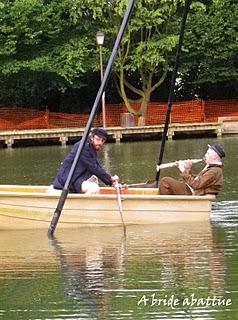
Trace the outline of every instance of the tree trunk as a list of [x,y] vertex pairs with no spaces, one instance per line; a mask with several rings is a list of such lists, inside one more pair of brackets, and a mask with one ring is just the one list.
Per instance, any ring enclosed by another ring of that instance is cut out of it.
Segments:
[[138,119],[138,124],[136,125],[141,126],[145,126],[146,119],[145,115],[140,115]]

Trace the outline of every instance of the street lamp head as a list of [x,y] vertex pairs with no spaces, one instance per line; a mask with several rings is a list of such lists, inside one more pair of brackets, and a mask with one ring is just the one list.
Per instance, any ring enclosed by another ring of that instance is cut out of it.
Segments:
[[104,33],[101,31],[97,31],[96,36],[97,45],[100,46],[102,46],[104,42]]

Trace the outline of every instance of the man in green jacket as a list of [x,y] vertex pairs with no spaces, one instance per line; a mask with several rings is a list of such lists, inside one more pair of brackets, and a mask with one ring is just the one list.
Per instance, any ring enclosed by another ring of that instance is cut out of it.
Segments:
[[225,152],[222,145],[218,144],[214,144],[212,145],[208,145],[208,149],[206,153],[203,158],[206,165],[203,169],[199,174],[195,175],[191,173],[192,165],[189,161],[178,161],[178,167],[181,173],[182,181],[179,181],[170,177],[165,177],[161,179],[160,188],[160,195],[203,195],[210,194],[217,195],[221,191],[223,183],[223,163],[221,159],[225,157]]

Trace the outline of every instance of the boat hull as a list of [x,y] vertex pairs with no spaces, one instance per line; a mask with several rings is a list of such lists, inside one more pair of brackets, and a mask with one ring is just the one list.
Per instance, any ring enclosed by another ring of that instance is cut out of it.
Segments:
[[[201,221],[206,221],[210,220],[211,205],[214,200],[214,196],[165,196],[159,195],[157,189],[136,188],[125,191],[121,194],[123,218],[126,225],[137,224],[150,224]],[[59,195],[47,193],[47,187],[17,186],[0,186],[0,229],[14,230],[17,229],[31,229],[48,228],[59,199]],[[121,216],[119,212],[117,195],[113,188],[102,188],[100,194],[93,195],[77,194],[69,194],[64,205],[57,228],[77,228],[85,225],[89,226],[98,225],[119,225],[122,223]]]

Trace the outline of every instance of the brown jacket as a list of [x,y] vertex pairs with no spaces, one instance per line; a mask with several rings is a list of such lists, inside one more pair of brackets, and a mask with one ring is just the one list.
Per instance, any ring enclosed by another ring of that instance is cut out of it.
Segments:
[[185,172],[180,174],[182,175],[184,182],[189,185],[194,191],[195,195],[216,194],[220,191],[221,191],[223,183],[223,167],[219,165],[214,164],[210,164],[206,169],[201,171],[198,175],[194,175]]

